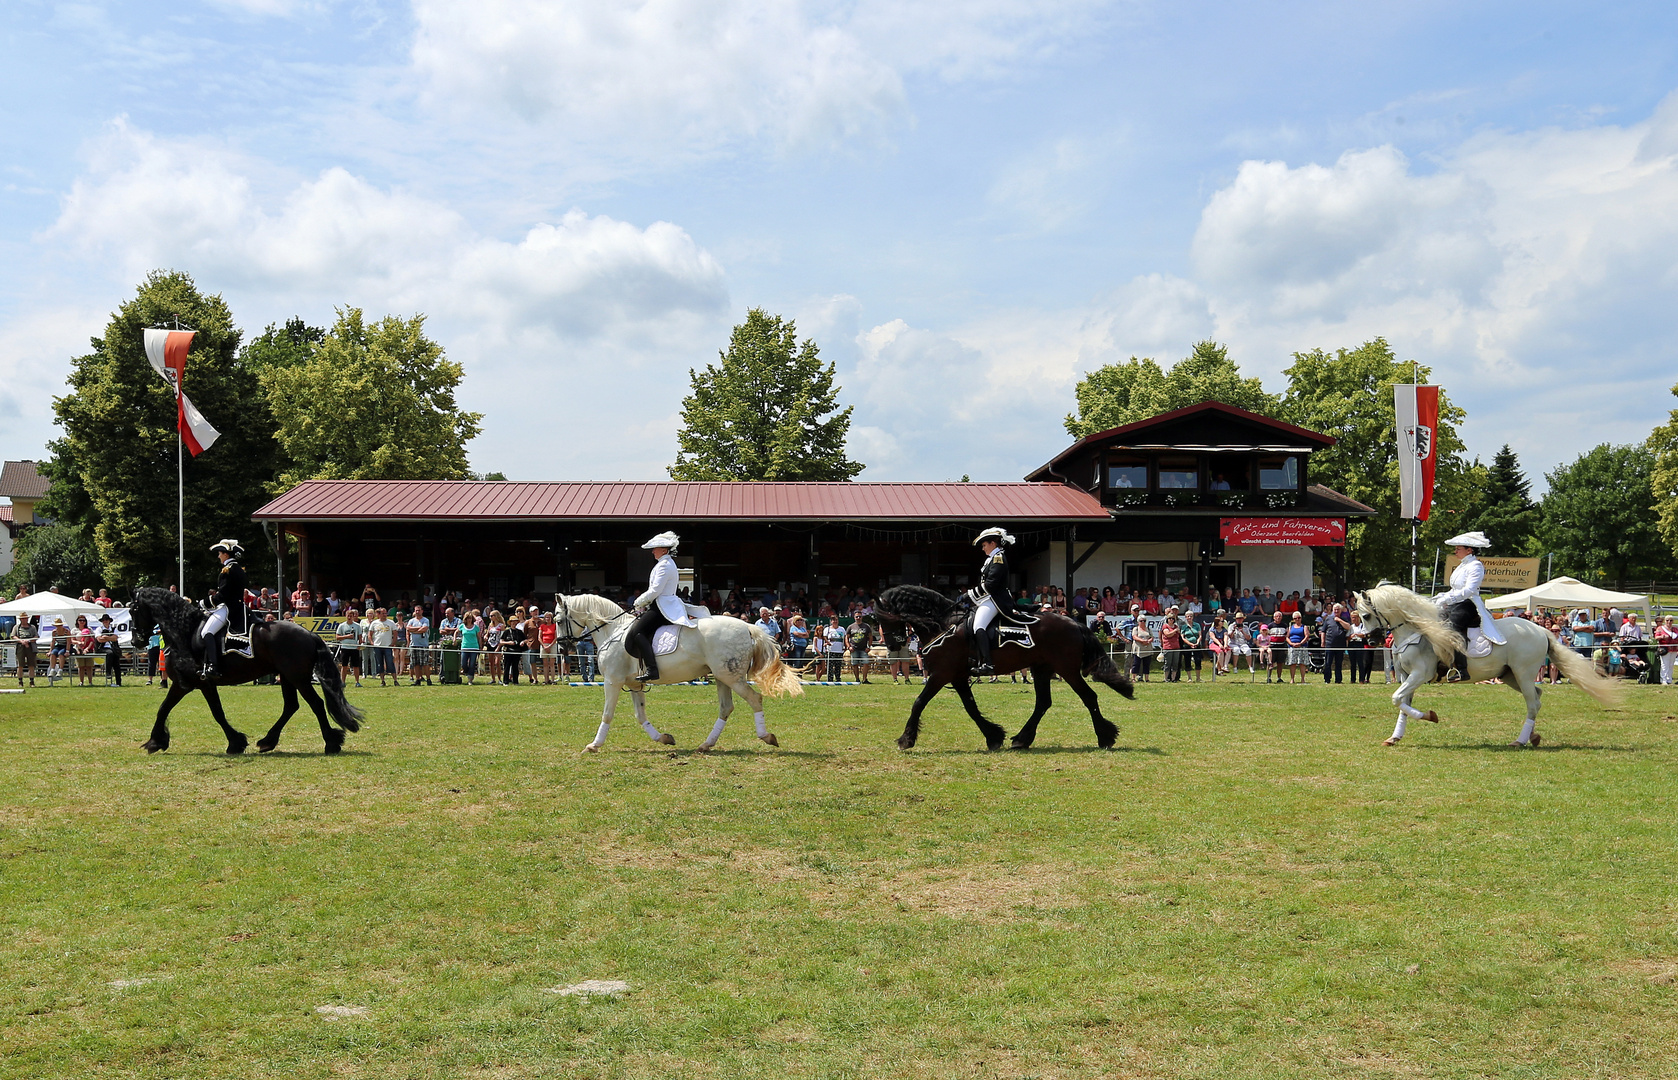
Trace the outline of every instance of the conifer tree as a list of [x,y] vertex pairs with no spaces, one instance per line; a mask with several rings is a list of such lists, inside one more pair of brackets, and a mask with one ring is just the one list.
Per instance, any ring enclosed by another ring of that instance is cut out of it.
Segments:
[[1491,466],[1487,469],[1485,485],[1477,501],[1477,510],[1467,527],[1484,532],[1492,542],[1492,553],[1501,556],[1516,556],[1524,554],[1536,528],[1537,518],[1536,505],[1530,496],[1530,484],[1520,468],[1517,456],[1507,443],[1497,453]]

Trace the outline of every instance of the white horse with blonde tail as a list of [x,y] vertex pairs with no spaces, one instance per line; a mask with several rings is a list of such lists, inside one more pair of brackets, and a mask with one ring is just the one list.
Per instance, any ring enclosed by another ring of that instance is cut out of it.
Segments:
[[[710,674],[716,679],[719,716],[707,739],[698,748],[703,751],[714,749],[733,710],[733,697],[737,693],[752,706],[758,739],[771,746],[779,746],[776,736],[767,730],[762,696],[802,695],[803,689],[798,674],[782,662],[778,644],[759,627],[728,616],[699,618],[696,626],[681,629],[676,651],[659,656],[659,677],[654,684],[682,683]],[[601,596],[581,595],[558,598],[555,614],[564,636],[576,639],[592,635],[597,646],[599,667],[605,686],[605,707],[596,738],[583,751],[596,752],[604,745],[621,691],[629,689],[638,721],[652,742],[675,746],[674,736],[658,730],[646,716],[645,683],[636,678],[642,670],[641,662],[626,653],[623,640],[632,622],[629,612]],[[750,680],[756,680],[764,693],[752,687]]]
[[[1391,698],[1399,711],[1395,729],[1384,745],[1393,746],[1405,736],[1408,719],[1439,721],[1432,709],[1424,713],[1411,705],[1412,694],[1422,685],[1438,680],[1440,664],[1450,665],[1455,654],[1464,651],[1465,640],[1444,620],[1434,602],[1398,585],[1381,584],[1357,596],[1357,609],[1363,621],[1379,630],[1393,631],[1394,666],[1403,681]],[[1597,673],[1591,662],[1568,647],[1547,629],[1523,618],[1500,620],[1498,627],[1508,642],[1493,646],[1488,656],[1467,658],[1467,675],[1472,682],[1496,678],[1524,695],[1528,712],[1519,737],[1512,745],[1524,747],[1541,745],[1541,735],[1535,730],[1542,697],[1537,674],[1546,661],[1553,662],[1571,682],[1607,707],[1618,702],[1618,685]]]

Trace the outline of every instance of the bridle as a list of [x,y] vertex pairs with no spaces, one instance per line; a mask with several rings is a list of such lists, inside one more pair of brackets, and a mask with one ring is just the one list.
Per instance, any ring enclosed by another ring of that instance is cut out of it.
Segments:
[[575,651],[570,647],[584,641],[590,641],[595,634],[608,627],[618,619],[634,614],[630,611],[623,611],[606,619],[598,625],[584,630],[578,634],[571,634],[572,628],[581,624],[571,616],[568,600],[562,595],[557,597],[558,603],[557,613],[561,614],[564,620],[565,632],[561,639],[568,646],[566,652]]

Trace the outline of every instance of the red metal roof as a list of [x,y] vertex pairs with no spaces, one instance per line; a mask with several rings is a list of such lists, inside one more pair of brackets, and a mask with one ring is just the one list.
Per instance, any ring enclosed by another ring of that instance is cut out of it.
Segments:
[[1057,483],[881,483],[393,481],[309,480],[257,510],[252,519],[295,522],[345,520],[516,520],[593,521],[639,519],[651,521],[766,520],[1106,521],[1109,512],[1089,493]]

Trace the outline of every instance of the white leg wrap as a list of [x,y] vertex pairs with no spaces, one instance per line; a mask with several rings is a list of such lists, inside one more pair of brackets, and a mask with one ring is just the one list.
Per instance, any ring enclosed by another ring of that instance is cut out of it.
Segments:
[[595,739],[593,745],[597,746],[603,746],[606,741],[609,729],[609,722],[603,721],[600,725]]
[[1518,742],[1522,745],[1530,745],[1536,722],[1535,718],[1528,718],[1524,724]]
[[1424,712],[1415,708],[1406,702],[1399,702],[1398,705],[1402,717],[1420,719],[1426,716]]
[[641,719],[641,726],[651,740],[656,742],[662,735],[648,719]]
[[720,738],[726,723],[726,718],[719,718],[706,741],[705,745],[710,746],[714,746]]
[[764,713],[760,711],[756,711],[753,715],[756,728],[756,733],[760,738],[764,736],[768,733]]
[[1402,739],[1406,731],[1406,727],[1407,721],[1405,716],[1401,713],[1397,721],[1395,728],[1391,737],[1395,741]]

